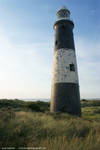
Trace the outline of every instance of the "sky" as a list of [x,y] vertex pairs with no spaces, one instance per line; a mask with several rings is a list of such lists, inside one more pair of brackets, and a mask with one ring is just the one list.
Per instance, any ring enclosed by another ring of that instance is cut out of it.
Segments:
[[54,23],[57,19],[56,14],[57,10],[63,6],[65,6],[69,9],[71,13],[71,17],[75,25],[75,27],[73,31],[74,35],[74,39],[77,59],[79,80],[81,98],[100,98],[100,1],[98,0],[0,0],[0,98],[50,98],[51,94],[52,71],[53,63],[54,40],[54,36],[55,32],[53,28]]

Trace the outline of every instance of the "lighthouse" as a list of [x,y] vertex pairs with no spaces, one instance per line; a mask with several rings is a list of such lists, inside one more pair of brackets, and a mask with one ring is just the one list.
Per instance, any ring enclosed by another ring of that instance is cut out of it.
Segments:
[[77,65],[75,49],[73,33],[74,24],[72,20],[70,18],[70,11],[66,8],[64,7],[57,11],[57,21],[54,23],[55,35],[54,53],[53,60],[53,72],[52,83],[51,94],[50,111],[53,112],[66,112],[73,115],[81,116],[80,96],[79,87],[78,73],[77,69]]

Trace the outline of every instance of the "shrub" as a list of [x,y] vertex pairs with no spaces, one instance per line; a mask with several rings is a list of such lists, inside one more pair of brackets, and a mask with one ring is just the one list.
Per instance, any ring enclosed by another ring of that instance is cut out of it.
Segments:
[[33,103],[29,103],[25,106],[28,108],[32,110],[33,111],[37,111],[38,112],[42,110],[40,108],[37,104]]
[[15,117],[15,113],[9,106],[8,108],[0,110],[0,117],[3,121],[8,122],[10,119],[14,119]]
[[94,110],[93,113],[95,113],[100,114],[100,108],[98,108]]

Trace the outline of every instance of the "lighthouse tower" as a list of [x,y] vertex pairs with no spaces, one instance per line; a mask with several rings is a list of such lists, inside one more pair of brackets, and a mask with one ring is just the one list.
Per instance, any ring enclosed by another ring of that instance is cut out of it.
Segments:
[[50,111],[53,112],[67,112],[67,113],[79,116],[81,116],[80,98],[79,87],[78,75],[77,70],[77,66],[75,50],[74,42],[73,33],[74,24],[72,20],[70,20],[70,11],[64,7],[59,10],[58,9],[57,16],[58,18],[54,25],[55,33],[55,42],[53,64],[53,74],[52,85],[51,98]]

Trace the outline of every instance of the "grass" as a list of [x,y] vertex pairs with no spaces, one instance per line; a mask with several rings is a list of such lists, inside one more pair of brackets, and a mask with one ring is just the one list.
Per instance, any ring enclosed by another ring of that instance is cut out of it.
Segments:
[[48,150],[100,150],[100,101],[89,101],[83,100],[81,101],[82,109],[82,117],[80,118],[66,114],[67,113],[50,113],[49,110],[49,106],[50,106],[48,102],[25,102],[17,100],[14,101],[10,100],[0,100],[0,149],[3,147],[15,147],[16,149],[20,147],[40,147],[44,148]]

